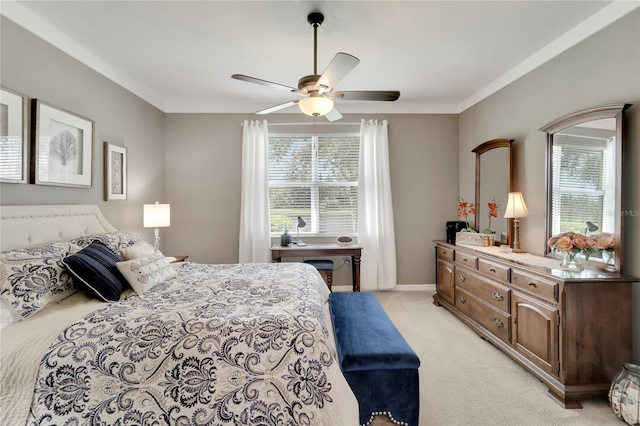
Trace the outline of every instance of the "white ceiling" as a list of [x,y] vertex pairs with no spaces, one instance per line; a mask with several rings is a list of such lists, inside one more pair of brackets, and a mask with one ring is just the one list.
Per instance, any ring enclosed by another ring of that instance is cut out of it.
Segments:
[[[397,102],[338,102],[335,106],[342,112],[399,113],[460,112],[634,9],[640,4],[637,0],[625,1],[373,1],[3,1],[0,8],[2,14],[133,92],[165,112],[252,112],[299,97],[271,88],[231,79],[232,74],[239,73],[295,87],[299,78],[313,72],[313,30],[306,19],[309,12],[316,10],[325,14],[325,21],[318,31],[318,73],[322,72],[337,52],[347,52],[359,58],[361,63],[336,86],[336,90],[400,90],[402,95]],[[280,112],[299,112],[296,106]]]

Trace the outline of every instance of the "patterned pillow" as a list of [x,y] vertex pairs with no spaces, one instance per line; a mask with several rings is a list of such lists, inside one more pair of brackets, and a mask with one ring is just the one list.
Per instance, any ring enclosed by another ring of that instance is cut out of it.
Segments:
[[70,242],[77,245],[82,248],[89,246],[94,241],[99,241],[108,247],[112,252],[116,253],[122,249],[132,245],[141,239],[140,237],[124,232],[115,232],[111,233],[104,233],[85,236],[70,240]]
[[96,240],[88,246],[76,253],[66,257],[62,261],[77,281],[83,284],[87,289],[100,299],[104,301],[118,301],[123,290],[127,286],[127,282],[117,268],[116,263],[122,261],[119,257],[100,241]]
[[26,318],[43,308],[48,304],[61,299],[62,293],[70,293],[74,287],[74,282],[62,262],[63,257],[81,250],[77,245],[66,242],[56,242],[33,248],[7,251],[0,253],[0,294],[22,318]]
[[141,295],[154,286],[176,276],[177,272],[170,266],[169,262],[162,253],[157,252],[149,256],[117,263],[117,267],[137,294]]

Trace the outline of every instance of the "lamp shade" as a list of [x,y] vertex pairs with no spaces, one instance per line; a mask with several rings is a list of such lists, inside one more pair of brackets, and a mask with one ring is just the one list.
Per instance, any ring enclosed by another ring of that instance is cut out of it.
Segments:
[[524,200],[521,192],[510,192],[508,195],[508,199],[507,206],[505,210],[504,218],[520,218],[525,217],[529,215],[529,213]]
[[330,112],[333,108],[334,103],[331,99],[321,96],[309,96],[311,97],[304,98],[297,103],[301,111],[306,114],[312,116],[321,116],[325,115]]
[[297,217],[298,223],[297,227],[300,228],[304,228],[306,225],[306,223],[301,216],[299,216]]
[[153,228],[166,227],[170,226],[170,204],[162,204],[156,203],[154,204],[144,204],[143,217],[143,226]]

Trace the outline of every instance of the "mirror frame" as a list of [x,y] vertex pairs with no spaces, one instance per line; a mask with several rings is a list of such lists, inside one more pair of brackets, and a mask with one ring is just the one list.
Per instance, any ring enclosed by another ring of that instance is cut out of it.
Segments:
[[[480,222],[479,205],[481,197],[480,185],[481,183],[481,155],[487,152],[495,149],[504,148],[508,148],[508,171],[507,186],[508,192],[512,192],[512,162],[512,144],[515,139],[493,139],[479,145],[471,151],[476,154],[475,196],[476,213],[475,217],[474,228],[479,233]],[[512,242],[513,224],[513,219],[507,219],[507,245],[511,246]],[[494,245],[500,245],[501,241],[495,241]]]
[[576,125],[595,120],[614,118],[616,122],[616,135],[615,186],[616,190],[615,199],[615,212],[616,216],[614,230],[614,265],[589,260],[588,263],[600,269],[622,273],[623,245],[622,187],[624,132],[624,111],[629,108],[632,104],[609,104],[576,111],[561,117],[545,125],[538,130],[546,133],[547,142],[546,149],[546,222],[545,255],[549,255],[551,250],[546,243],[552,236],[552,210],[552,156],[554,134]]

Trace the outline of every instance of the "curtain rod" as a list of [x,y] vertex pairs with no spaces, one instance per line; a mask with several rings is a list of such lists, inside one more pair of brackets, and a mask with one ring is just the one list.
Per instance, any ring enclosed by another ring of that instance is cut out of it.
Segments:
[[[267,122],[268,126],[284,126],[307,125],[314,125],[312,126],[319,125],[359,125],[362,123],[358,122],[339,122],[341,123],[329,122],[309,123],[301,122],[297,123],[293,122],[287,123],[273,123]],[[241,126],[243,126],[244,122],[240,122]]]

